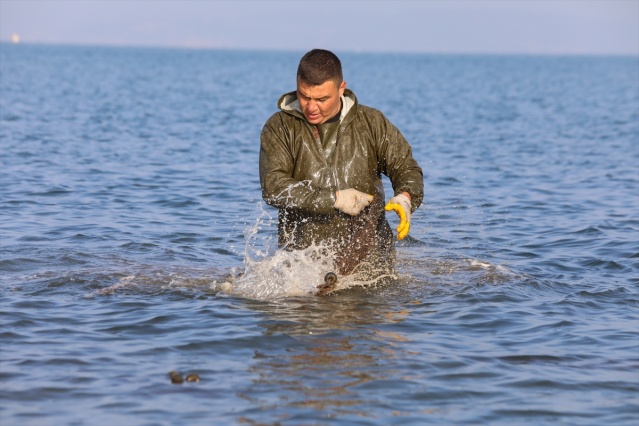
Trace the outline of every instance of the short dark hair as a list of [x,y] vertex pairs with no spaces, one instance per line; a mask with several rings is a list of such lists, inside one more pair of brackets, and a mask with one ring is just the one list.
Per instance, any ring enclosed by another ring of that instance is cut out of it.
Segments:
[[328,81],[335,81],[338,86],[342,83],[343,77],[341,63],[338,57],[333,53],[327,50],[317,49],[313,49],[305,54],[300,61],[297,72],[297,78],[304,83],[311,85],[320,85]]

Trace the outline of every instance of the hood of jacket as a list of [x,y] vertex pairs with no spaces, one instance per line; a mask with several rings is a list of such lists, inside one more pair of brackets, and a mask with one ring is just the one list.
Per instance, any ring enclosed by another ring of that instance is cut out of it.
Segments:
[[[355,94],[349,89],[345,89],[344,94],[340,97],[342,104],[339,122],[343,125],[347,125],[352,119],[357,108],[358,103]],[[290,114],[303,120],[305,120],[305,116],[304,116],[300,106],[296,90],[282,95],[278,101],[277,105],[280,110],[286,113]],[[349,114],[353,109],[353,114]]]

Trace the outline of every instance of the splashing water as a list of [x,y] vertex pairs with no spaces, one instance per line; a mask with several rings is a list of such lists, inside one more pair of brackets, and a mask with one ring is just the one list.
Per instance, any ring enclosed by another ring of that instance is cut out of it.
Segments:
[[227,270],[155,267],[148,265],[138,265],[132,269],[118,269],[120,276],[114,284],[91,291],[84,297],[107,296],[116,293],[132,293],[153,294],[165,291],[207,292],[221,293],[256,300],[272,300],[291,297],[303,297],[327,294],[358,287],[371,288],[392,283],[398,284],[429,283],[440,289],[458,285],[510,282],[514,278],[525,278],[501,265],[496,265],[475,259],[438,257],[416,258],[404,250],[398,248],[397,273],[390,273],[386,270],[364,262],[349,275],[339,275],[336,286],[326,293],[318,292],[320,286],[325,283],[324,278],[328,272],[337,272],[334,265],[338,255],[329,243],[314,244],[303,250],[287,250],[278,246],[276,218],[271,215],[263,203],[258,203],[257,217],[252,224],[247,225],[243,232],[245,240],[241,253],[243,257],[243,267],[234,267]]
[[[267,300],[285,297],[316,295],[319,285],[323,284],[326,273],[334,271],[334,262],[337,255],[330,245],[325,243],[311,245],[307,249],[290,251],[277,247],[276,238],[272,230],[275,220],[264,208],[261,203],[261,212],[253,225],[248,227],[244,232],[246,239],[244,258],[245,271],[239,276],[217,285],[218,289],[226,293],[254,299]],[[369,274],[363,274],[356,271],[352,275],[339,277],[335,290],[341,290],[356,286],[367,286],[374,285],[385,279],[396,279],[395,275],[387,274],[374,274],[375,278],[371,279]]]

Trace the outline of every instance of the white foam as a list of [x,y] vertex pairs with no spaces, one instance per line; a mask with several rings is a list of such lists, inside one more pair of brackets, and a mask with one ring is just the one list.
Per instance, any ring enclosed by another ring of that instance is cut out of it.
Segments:
[[[215,285],[217,289],[225,293],[248,298],[263,300],[285,297],[306,296],[316,294],[318,286],[324,283],[324,276],[329,272],[334,272],[333,267],[335,256],[329,245],[313,245],[303,250],[288,251],[277,247],[275,220],[264,208],[262,203],[261,211],[253,226],[248,227],[244,233],[246,240],[244,256],[244,271],[240,276]],[[336,289],[342,289],[355,285],[364,285],[369,283],[357,280],[357,275],[346,277],[339,277]]]

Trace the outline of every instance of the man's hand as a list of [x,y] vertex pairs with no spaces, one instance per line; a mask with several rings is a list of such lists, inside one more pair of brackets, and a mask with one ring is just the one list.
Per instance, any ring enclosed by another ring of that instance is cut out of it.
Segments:
[[410,229],[411,211],[411,202],[408,196],[407,196],[402,193],[390,199],[385,208],[386,211],[395,211],[399,216],[400,222],[397,228],[398,233],[397,237],[400,241],[407,236]]
[[359,191],[350,187],[349,189],[341,190],[336,192],[336,199],[334,207],[349,215],[354,216],[358,215],[360,212],[372,202],[373,196]]

